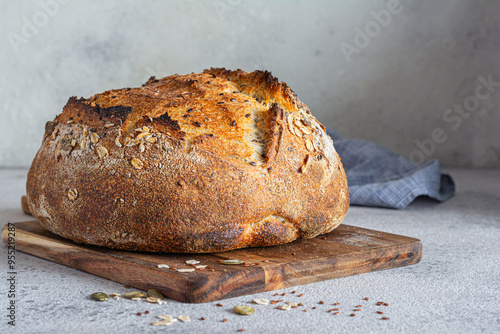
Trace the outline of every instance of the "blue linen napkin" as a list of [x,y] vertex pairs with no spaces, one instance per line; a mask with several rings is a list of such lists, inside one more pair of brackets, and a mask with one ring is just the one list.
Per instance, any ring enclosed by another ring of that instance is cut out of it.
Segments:
[[453,195],[455,190],[455,184],[450,175],[441,174],[438,160],[433,160],[421,165],[417,165],[397,154],[377,144],[358,139],[344,139],[332,129],[327,128],[327,132],[332,138],[335,148],[341,159],[346,173],[349,189],[351,205],[371,206],[403,209],[417,197],[424,195],[439,201],[445,201]]

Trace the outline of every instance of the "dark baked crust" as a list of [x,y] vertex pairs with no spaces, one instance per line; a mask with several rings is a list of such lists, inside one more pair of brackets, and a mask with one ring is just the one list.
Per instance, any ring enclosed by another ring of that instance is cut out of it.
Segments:
[[253,246],[264,246],[288,243],[299,237],[309,238],[331,231],[341,223],[348,209],[349,199],[346,177],[339,158],[325,130],[285,83],[281,83],[268,72],[261,71],[251,72],[210,69],[200,74],[176,75],[157,80],[153,77],[141,87],[108,91],[85,99],[70,98],[62,113],[53,121],[47,123],[42,145],[34,159],[28,175],[27,192],[30,210],[36,219],[50,231],[77,242],[128,250],[168,252],[213,252]]

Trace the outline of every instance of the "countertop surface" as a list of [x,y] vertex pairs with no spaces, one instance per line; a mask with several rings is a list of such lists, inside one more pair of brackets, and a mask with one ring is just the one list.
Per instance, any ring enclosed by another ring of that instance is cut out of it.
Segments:
[[[235,333],[242,329],[247,333],[494,333],[500,333],[500,170],[479,170],[447,169],[457,183],[457,194],[445,203],[438,203],[426,198],[419,198],[404,210],[358,207],[351,207],[344,222],[348,224],[418,238],[423,243],[423,260],[415,265],[364,274],[220,301],[222,308],[215,302],[200,304],[186,304],[170,300],[162,305],[124,299],[98,302],[88,296],[94,292],[123,293],[131,290],[118,283],[17,251],[15,255],[15,281],[9,280],[8,251],[6,245],[1,245],[0,331],[12,333],[135,333],[139,332],[200,333]],[[33,218],[22,213],[20,206],[21,195],[25,194],[26,169],[0,169],[0,223],[27,221]],[[250,302],[255,298],[278,299],[305,304],[285,312],[274,305],[255,305]],[[160,313],[175,316],[186,315],[192,318],[190,322],[177,322],[167,327],[157,327],[150,325]],[[250,303],[255,309],[255,313],[249,316],[237,315],[232,307]],[[11,302],[14,306],[15,326],[9,325],[9,318]],[[377,301],[387,302],[388,306],[376,306]],[[327,311],[339,307],[339,315]],[[276,298],[275,293],[287,294]],[[361,310],[353,313],[358,304]]]

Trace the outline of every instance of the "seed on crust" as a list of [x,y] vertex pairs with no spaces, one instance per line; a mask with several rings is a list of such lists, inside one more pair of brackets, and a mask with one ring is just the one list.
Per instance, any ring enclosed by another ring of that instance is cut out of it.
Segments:
[[114,124],[112,123],[108,123],[103,126],[106,128],[108,128],[114,126]]
[[307,169],[310,158],[310,155],[308,154],[305,159],[304,163],[303,164],[300,168],[300,172],[304,174],[307,172]]
[[68,190],[68,197],[71,201],[75,201],[76,200],[78,196],[78,192],[76,188],[72,188]]
[[86,139],[87,138],[83,137],[80,142],[80,149],[83,149],[81,150],[85,149],[86,143]]
[[148,135],[150,135],[149,132],[142,132],[135,137],[138,139],[140,139],[147,136]]
[[307,150],[312,152],[314,151],[314,147],[312,142],[310,138],[307,138],[305,141],[305,145],[307,149]]
[[91,142],[93,143],[97,143],[99,140],[99,135],[97,133],[93,132],[90,135]]
[[120,136],[117,136],[115,140],[115,142],[116,146],[121,148],[122,146],[122,144],[120,142]]
[[96,149],[98,154],[100,158],[104,158],[103,157],[108,154],[108,150],[103,146],[99,145]]
[[155,137],[151,136],[147,136],[146,139],[147,142],[152,143],[150,144],[156,143],[157,139]]
[[144,163],[139,159],[135,158],[132,158],[131,161],[132,166],[136,168],[137,169],[142,169],[144,167]]
[[145,146],[144,143],[140,143],[139,148],[139,150],[142,154],[145,150]]

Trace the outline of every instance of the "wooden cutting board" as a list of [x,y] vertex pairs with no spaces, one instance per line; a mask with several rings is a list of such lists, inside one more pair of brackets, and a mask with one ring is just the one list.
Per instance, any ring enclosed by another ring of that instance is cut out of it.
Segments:
[[[289,244],[279,246],[254,248],[209,254],[165,254],[119,251],[77,244],[55,235],[41,227],[36,221],[15,223],[15,246],[17,250],[62,264],[143,290],[155,289],[163,293],[168,298],[183,302],[200,303],[278,289],[357,274],[415,264],[422,259],[422,244],[418,239],[351,226],[342,224],[332,232],[312,239],[301,239]],[[158,268],[158,264],[166,264],[177,269],[193,267],[186,264],[185,260],[194,259],[213,268],[188,272],[180,272],[170,269]],[[223,265],[219,261],[230,258],[244,261],[249,265]],[[8,240],[7,224],[3,229],[2,237],[6,245]]]

